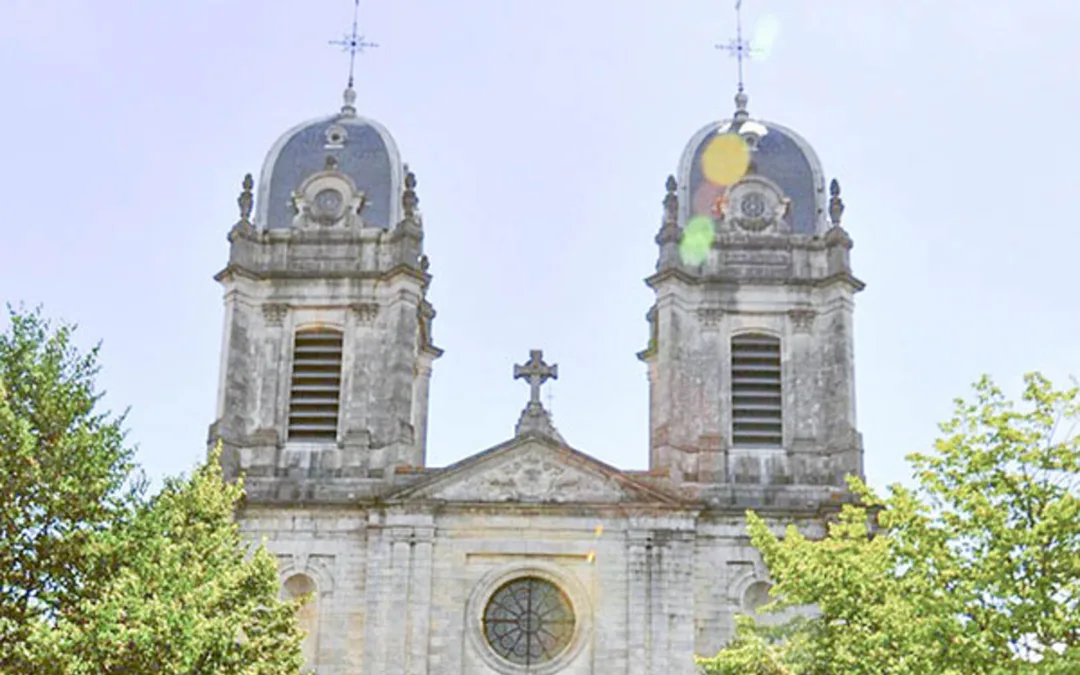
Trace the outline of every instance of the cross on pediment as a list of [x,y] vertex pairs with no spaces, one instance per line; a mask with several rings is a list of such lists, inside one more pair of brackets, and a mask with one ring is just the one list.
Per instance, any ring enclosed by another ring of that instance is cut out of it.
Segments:
[[540,398],[540,388],[547,379],[557,379],[558,368],[557,364],[549,365],[543,362],[542,350],[530,350],[530,360],[523,365],[514,364],[514,379],[526,379],[530,386],[530,405],[541,405]]

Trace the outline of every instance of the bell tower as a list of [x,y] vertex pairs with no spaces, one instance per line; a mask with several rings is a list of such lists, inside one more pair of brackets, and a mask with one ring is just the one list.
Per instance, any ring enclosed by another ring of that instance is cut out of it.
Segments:
[[414,174],[400,160],[394,140],[380,124],[356,115],[354,91],[350,81],[340,113],[301,124],[284,134],[271,148],[259,177],[257,194],[252,176],[246,176],[240,198],[240,219],[229,232],[230,252],[227,265],[215,278],[224,286],[225,322],[216,420],[210,427],[210,443],[223,442],[223,464],[230,475],[245,474],[249,500],[345,500],[371,493],[401,469],[425,465],[429,381],[433,362],[442,352],[432,341],[433,308],[425,297],[430,281]]
[[650,464],[653,469],[668,470],[673,481],[688,489],[732,503],[816,503],[843,485],[844,474],[862,473],[862,442],[856,429],[853,346],[853,298],[864,286],[852,273],[849,254],[853,242],[841,224],[844,207],[838,182],[833,180],[827,194],[820,163],[810,145],[788,128],[749,118],[746,95],[740,86],[733,118],[703,127],[687,144],[676,176],[668,177],[662,224],[656,240],[660,251],[655,273],[646,280],[657,296],[647,316],[651,329],[648,347],[639,356],[648,366],[650,393]]

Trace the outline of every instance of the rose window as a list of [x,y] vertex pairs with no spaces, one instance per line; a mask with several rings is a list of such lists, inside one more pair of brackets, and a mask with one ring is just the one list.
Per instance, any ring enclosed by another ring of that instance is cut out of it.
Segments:
[[525,577],[505,583],[491,596],[483,615],[484,636],[491,647],[499,656],[513,663],[527,666],[547,662],[559,656],[571,642],[575,625],[573,610],[565,594],[549,581],[534,577]]

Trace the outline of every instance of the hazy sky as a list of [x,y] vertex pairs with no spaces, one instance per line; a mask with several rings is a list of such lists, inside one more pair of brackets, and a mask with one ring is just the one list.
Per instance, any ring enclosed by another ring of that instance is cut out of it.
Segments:
[[[694,131],[731,113],[735,65],[713,46],[734,34],[733,0],[362,0],[362,31],[380,46],[358,61],[359,112],[387,125],[417,176],[434,281],[435,341],[447,351],[433,371],[429,449],[431,464],[444,465],[509,438],[529,390],[511,371],[536,347],[561,370],[553,389],[554,422],[571,445],[626,469],[647,465],[647,379],[634,354],[645,346],[651,291],[641,282],[654,268],[664,182]],[[745,0],[747,32],[768,13],[781,27],[771,55],[746,67],[751,114],[792,127],[814,144],[828,174],[842,183],[855,272],[868,284],[855,309],[858,410],[869,477],[878,485],[905,475],[904,454],[927,447],[957,397],[984,371],[1014,389],[1023,371],[1040,369],[1060,382],[1080,370],[1078,289],[1080,108],[1080,2],[1067,0]],[[338,109],[348,60],[326,41],[340,37],[352,21],[350,0],[0,0],[0,179],[6,204],[0,226],[0,300],[43,304],[46,314],[77,322],[82,345],[103,340],[101,383],[112,408],[132,407],[128,422],[142,462],[154,478],[188,469],[202,457],[215,403],[222,328],[221,289],[211,278],[227,261],[226,233],[237,218],[235,201],[244,172],[257,173],[272,142],[291,125]]]

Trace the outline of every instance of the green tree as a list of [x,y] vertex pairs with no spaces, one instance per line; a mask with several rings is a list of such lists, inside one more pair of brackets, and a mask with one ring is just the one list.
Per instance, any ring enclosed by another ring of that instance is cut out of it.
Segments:
[[1021,411],[986,377],[976,384],[974,401],[957,400],[954,417],[941,427],[943,434],[932,453],[911,455],[916,487],[891,486],[883,499],[854,477],[848,483],[861,502],[844,508],[823,539],[809,539],[791,526],[780,538],[763,519],[748,513],[749,533],[775,580],[773,607],[813,606],[816,614],[786,639],[774,640],[744,621],[733,645],[701,663],[711,675],[762,668],[772,661],[787,669],[758,672],[823,675],[834,673],[995,675],[1009,673],[1080,673],[1080,437],[1074,431],[1080,419],[1080,388],[1057,390],[1042,375],[1027,375]]
[[215,454],[188,479],[169,480],[161,493],[139,507],[131,521],[115,527],[99,541],[101,555],[116,564],[116,571],[101,581],[88,580],[86,599],[52,625],[40,624],[30,641],[39,658],[58,665],[48,672],[67,675],[150,673],[163,674],[285,675],[299,673],[303,663],[300,647],[302,636],[295,622],[295,604],[278,600],[278,580],[274,558],[261,546],[250,556],[232,516],[242,492],[241,485],[225,483]]
[[123,439],[122,420],[95,410],[101,395],[94,391],[97,349],[81,357],[71,343],[71,326],[54,329],[37,313],[11,312],[11,329],[0,338],[0,463],[10,498],[2,502],[0,528],[0,584],[0,672],[52,675],[154,674],[292,675],[300,672],[302,659],[294,604],[280,600],[274,558],[261,546],[254,550],[245,543],[232,516],[243,494],[242,485],[225,483],[216,453],[189,478],[168,479],[159,494],[147,499]]
[[124,445],[123,418],[96,411],[101,395],[95,389],[98,347],[81,356],[71,342],[73,327],[65,324],[55,329],[37,312],[20,312],[8,307],[10,326],[0,337],[0,519],[0,668],[12,667],[11,659],[33,625],[70,608],[83,597],[83,580],[94,564],[90,543],[95,534],[126,515],[140,486],[128,482],[133,473],[132,450]]

